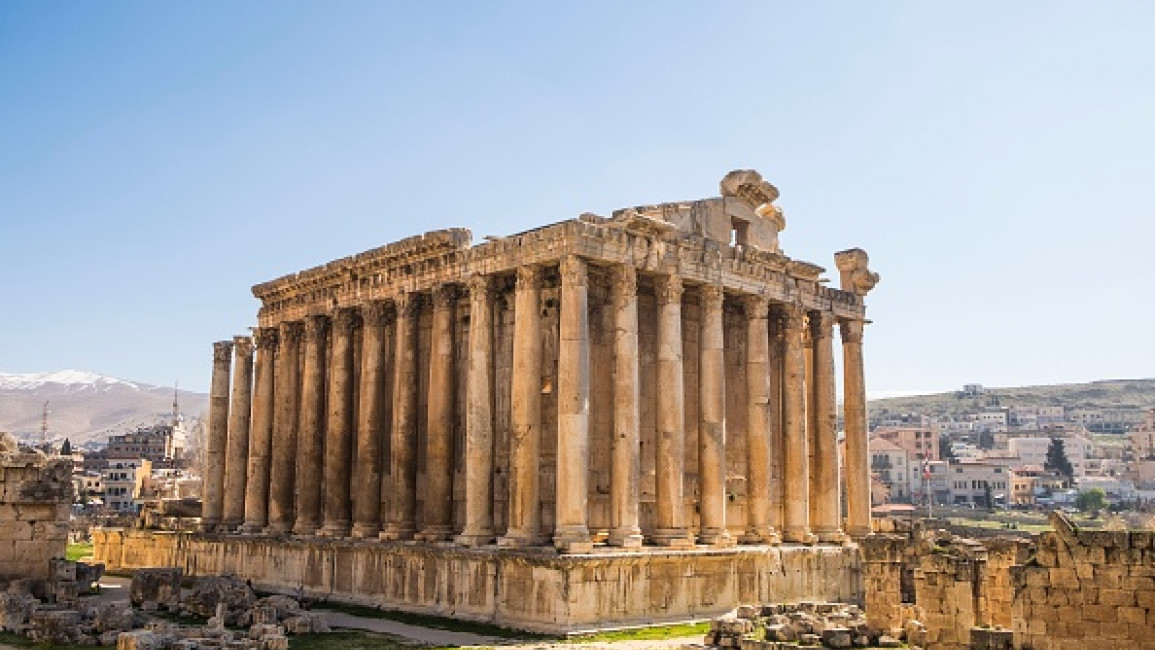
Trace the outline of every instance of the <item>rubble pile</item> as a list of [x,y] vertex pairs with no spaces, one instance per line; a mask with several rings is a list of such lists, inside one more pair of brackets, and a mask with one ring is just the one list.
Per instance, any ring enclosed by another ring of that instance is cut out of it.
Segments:
[[[96,604],[87,607],[78,599],[68,602],[43,603],[33,592],[33,581],[15,581],[0,596],[0,630],[17,633],[43,644],[117,646],[118,650],[196,650],[200,648],[227,650],[288,650],[288,635],[330,632],[323,616],[305,611],[296,599],[278,595],[258,598],[248,584],[234,576],[211,576],[196,578],[187,594],[181,592],[183,575],[180,569],[145,569],[134,572],[129,602]],[[145,612],[159,612],[208,619],[201,625],[188,625],[152,618]]]
[[[868,625],[863,611],[857,606],[839,603],[802,602],[795,604],[772,604],[760,606],[744,605],[712,622],[704,641],[705,646],[752,650],[781,650],[803,646],[834,648],[871,647],[898,647],[903,644],[897,639],[880,633]],[[690,646],[697,649],[704,646]]]

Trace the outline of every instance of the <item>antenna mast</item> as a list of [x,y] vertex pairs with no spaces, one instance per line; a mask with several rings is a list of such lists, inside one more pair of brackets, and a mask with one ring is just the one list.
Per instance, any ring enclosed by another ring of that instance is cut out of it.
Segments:
[[49,402],[47,400],[43,407],[41,429],[40,436],[40,444],[43,445],[47,442],[48,432]]

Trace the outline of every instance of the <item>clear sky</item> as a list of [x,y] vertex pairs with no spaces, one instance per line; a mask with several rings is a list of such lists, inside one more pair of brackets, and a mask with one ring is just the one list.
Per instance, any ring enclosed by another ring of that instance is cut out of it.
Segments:
[[1155,376],[1152,197],[1155,163],[1155,3],[1145,2],[471,2],[52,2],[8,0],[0,12],[0,371],[27,373],[75,367],[133,380],[208,390],[212,341],[245,332],[256,320],[251,285],[430,229],[464,225],[478,238],[627,206],[716,195],[718,181],[731,168],[756,168],[780,188],[788,224],[781,240],[786,254],[833,268],[832,252],[859,245],[883,280],[868,299],[867,376],[869,392],[953,389],[968,381],[994,386]]

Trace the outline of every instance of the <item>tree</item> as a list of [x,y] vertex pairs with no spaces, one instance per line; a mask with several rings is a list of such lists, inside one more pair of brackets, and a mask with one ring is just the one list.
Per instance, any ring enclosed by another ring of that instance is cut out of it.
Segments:
[[1086,513],[1090,512],[1096,514],[1107,507],[1105,491],[1100,488],[1091,488],[1079,493],[1076,498],[1075,504],[1079,511]]
[[941,432],[939,439],[939,458],[950,463],[956,463],[958,460],[951,445],[950,435]]
[[1073,478],[1074,470],[1065,453],[1065,446],[1061,438],[1053,437],[1048,448],[1044,465],[1044,469],[1064,477],[1069,480]]
[[993,449],[995,445],[995,441],[993,433],[985,430],[979,433],[978,446],[980,449],[987,450]]
[[60,450],[60,456],[71,456],[72,452],[72,448],[69,440],[66,438],[62,444]]

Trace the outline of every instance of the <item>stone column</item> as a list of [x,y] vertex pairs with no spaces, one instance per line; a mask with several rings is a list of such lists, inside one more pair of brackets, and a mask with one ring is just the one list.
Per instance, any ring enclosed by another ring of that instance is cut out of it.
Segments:
[[814,366],[814,342],[812,336],[812,322],[808,313],[804,320],[804,327],[802,336],[803,360],[805,429],[807,454],[808,506],[808,518],[811,530],[816,517],[815,512],[817,505],[813,497],[817,492],[817,478],[815,474],[814,451],[816,447],[814,439],[817,428],[817,417],[818,411],[815,407],[816,393]]
[[251,415],[253,368],[253,341],[251,337],[238,336],[234,338],[235,367],[232,391],[228,438],[225,464],[224,501],[222,523],[224,530],[233,531],[243,522]]
[[658,368],[656,470],[656,505],[653,541],[659,545],[683,547],[693,545],[685,521],[684,498],[684,464],[685,449],[683,348],[681,302],[683,290],[680,276],[671,275],[655,279],[655,288],[658,306],[658,338],[657,362]]
[[353,336],[358,316],[357,309],[338,309],[333,315],[332,342],[332,357],[330,361],[324,453],[323,483],[324,506],[323,527],[318,533],[323,536],[340,537],[349,536],[351,523],[350,485],[352,480],[351,463],[354,405],[354,363]]
[[292,532],[296,535],[313,535],[321,524],[321,484],[324,448],[325,376],[325,358],[328,318],[320,314],[305,318],[305,350],[302,377],[302,398],[296,462],[296,516]]
[[771,330],[769,356],[769,426],[770,457],[769,470],[770,485],[769,496],[769,522],[775,531],[782,531],[784,523],[784,484],[785,480],[784,459],[785,435],[783,414],[784,410],[784,373],[785,345],[784,322],[781,310],[776,308],[770,320]]
[[608,539],[608,544],[625,547],[640,547],[643,539],[639,525],[640,416],[637,291],[636,269],[628,264],[614,267],[612,289],[614,316],[613,350],[614,368],[613,374],[614,424],[611,448],[611,528]]
[[384,406],[386,382],[386,320],[393,316],[392,309],[385,302],[375,301],[362,306],[362,316],[364,329],[357,431],[356,459],[358,480],[353,494],[354,522],[351,534],[353,538],[370,538],[379,535],[381,527],[382,447],[388,424],[384,421]]
[[515,298],[515,319],[513,337],[511,408],[509,499],[508,531],[498,542],[500,546],[518,547],[541,543],[539,493],[541,417],[540,395],[542,346],[540,320],[540,297],[541,271],[537,267],[523,266],[518,268]]
[[298,423],[300,399],[299,372],[299,346],[304,327],[300,321],[280,324],[279,343],[276,365],[273,432],[267,532],[273,534],[287,533],[293,526]]
[[443,284],[434,291],[430,371],[427,405],[425,485],[423,527],[417,538],[428,542],[445,541],[452,539],[454,432],[454,382],[455,372],[454,327],[457,287],[451,284]]
[[586,262],[573,254],[561,260],[561,304],[559,320],[558,421],[558,432],[555,546],[566,553],[586,552],[592,549],[588,523],[590,348],[588,313],[588,280]]
[[771,399],[768,315],[769,303],[765,296],[750,295],[743,297],[747,328],[746,360],[747,416],[747,444],[746,467],[747,490],[746,531],[742,538],[745,543],[778,543],[778,536],[770,522],[771,448],[770,403]]
[[812,486],[811,501],[812,505],[811,528],[820,542],[837,543],[842,541],[840,496],[837,433],[836,391],[834,378],[833,340],[832,336],[833,316],[827,312],[813,312],[810,319],[814,354],[813,368],[814,376],[813,410],[816,429],[811,438],[814,444],[811,473],[816,479]]
[[724,293],[722,287],[717,285],[703,285],[700,290],[699,353],[699,395],[698,460],[700,524],[699,542],[703,544],[722,545],[730,543],[731,538],[726,528],[726,474],[725,441],[726,436],[724,334],[723,313]]
[[205,457],[203,510],[201,528],[204,532],[216,532],[222,520],[224,493],[224,477],[229,414],[229,395],[230,369],[233,343],[229,341],[217,341],[214,345],[213,369],[211,379],[209,415]]
[[843,345],[844,393],[845,463],[847,494],[847,533],[856,538],[871,533],[871,505],[867,417],[862,348],[864,322],[860,320],[844,320],[840,324]]
[[804,353],[803,349],[804,317],[802,309],[795,305],[784,306],[784,390],[783,409],[784,433],[783,464],[784,468],[783,539],[788,542],[809,543],[813,540],[809,530],[809,490],[805,400]]
[[456,539],[459,544],[474,546],[486,545],[494,541],[493,514],[493,494],[494,438],[492,381],[493,373],[493,296],[491,280],[488,276],[477,274],[470,277],[468,285],[470,297],[469,346],[467,376],[465,474],[466,485],[465,524],[463,531]]
[[418,318],[422,300],[419,293],[401,293],[396,297],[397,311],[393,417],[391,440],[391,474],[393,489],[389,522],[379,536],[384,539],[401,540],[412,539],[415,531],[416,502],[417,388],[418,383],[417,350]]
[[244,521],[241,531],[252,535],[261,532],[268,522],[268,506],[271,446],[273,431],[275,357],[278,337],[277,328],[255,328],[254,335],[256,349],[254,394],[248,451],[247,478],[245,486]]

